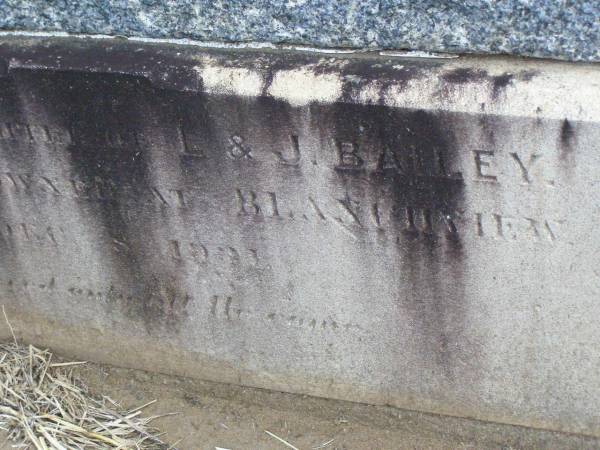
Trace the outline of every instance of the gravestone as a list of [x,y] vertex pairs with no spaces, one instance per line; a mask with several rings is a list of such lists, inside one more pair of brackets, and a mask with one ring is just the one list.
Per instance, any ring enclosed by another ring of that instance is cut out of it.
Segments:
[[118,39],[30,38],[4,36],[0,42],[0,296],[19,336],[80,358],[207,379],[490,420],[600,435],[600,359],[598,237],[600,178],[600,71],[596,66],[493,58],[436,59],[253,50],[229,50],[132,42]]

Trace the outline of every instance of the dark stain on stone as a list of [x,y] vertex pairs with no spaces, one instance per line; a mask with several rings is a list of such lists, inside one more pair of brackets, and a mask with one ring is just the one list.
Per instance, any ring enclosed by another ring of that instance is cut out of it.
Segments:
[[179,168],[185,179],[192,183],[196,183],[197,171],[205,167],[210,157],[207,151],[216,147],[218,141],[217,128],[215,124],[216,119],[211,112],[210,108],[211,102],[210,96],[204,93],[174,92],[159,91],[157,94],[165,105],[171,116],[165,119],[172,123],[174,128],[179,128],[176,132],[178,142],[173,147],[180,147]]
[[[259,70],[263,75],[263,83],[261,91],[262,97],[269,96],[268,92],[271,87],[276,74],[281,70],[285,70],[288,66],[289,62],[283,59],[278,58],[273,60],[270,64],[266,64]],[[251,70],[256,70],[256,68],[248,68]]]
[[528,82],[532,80],[533,78],[539,74],[539,70],[524,70],[520,72],[519,73],[517,77],[520,80]]
[[[452,159],[456,158],[456,150],[452,147],[450,135],[451,128],[439,121],[436,113],[422,110],[406,110],[374,105],[368,106],[358,105],[336,104],[333,108],[333,119],[327,118],[319,122],[327,129],[332,119],[334,123],[335,139],[338,143],[352,143],[357,155],[362,161],[355,169],[364,170],[369,181],[396,187],[396,197],[401,204],[418,204],[433,208],[445,208],[462,188],[463,184],[462,175],[452,169]],[[339,171],[341,175],[356,172],[350,165]]]
[[180,281],[175,278],[154,275],[150,275],[145,281],[143,287],[142,296],[143,300],[133,305],[133,314],[154,319],[159,318],[171,326],[176,325],[180,319],[188,314],[186,309],[191,298],[190,294],[180,289]]
[[479,125],[484,138],[486,139],[490,146],[494,146],[498,145],[498,140],[502,139],[503,133],[499,131],[503,125],[503,122],[500,116],[488,114],[481,114],[477,116],[477,121]]
[[[0,151],[2,155],[1,160],[9,163],[2,167],[25,172],[32,172],[33,161],[30,144],[11,139],[10,132],[5,136],[7,123],[23,123],[27,122],[17,84],[13,76],[0,77],[0,119],[3,133],[0,137]],[[21,258],[16,237],[11,231],[10,224],[6,223],[0,223],[0,271],[2,275],[13,279],[23,276]],[[3,183],[0,187],[2,191],[0,197],[0,215],[4,221],[13,216],[14,207],[11,198],[5,191],[7,184]],[[21,294],[15,295],[15,302],[23,302]]]
[[503,74],[491,77],[492,98],[497,99],[502,92],[506,89],[506,87],[512,84],[514,79],[514,75],[509,73],[505,73]]
[[[322,134],[327,137],[334,128],[334,139],[339,145],[346,145],[346,151],[356,151],[356,158],[338,159],[337,177],[348,195],[360,204],[367,192],[375,192],[375,198],[391,199],[391,225],[397,248],[402,280],[398,292],[405,292],[404,297],[398,299],[398,314],[410,313],[410,322],[416,324],[414,342],[418,342],[421,358],[433,361],[448,380],[453,383],[460,359],[465,357],[471,359],[478,354],[477,349],[469,347],[460,336],[467,331],[463,268],[467,262],[462,243],[462,236],[466,231],[459,226],[461,213],[464,209],[463,198],[464,178],[457,168],[459,157],[454,135],[457,115],[418,110],[391,108],[378,105],[367,106],[341,103],[332,106],[315,108],[315,126],[323,127]],[[399,320],[409,320],[403,315]]]
[[561,148],[568,152],[572,150],[573,141],[575,137],[575,133],[574,129],[572,125],[568,119],[564,119],[561,126],[560,135]]
[[463,199],[464,181],[461,174],[455,171],[454,164],[458,157],[458,150],[454,141],[454,116],[422,111],[413,111],[407,118],[398,142],[408,158],[405,164],[412,168],[407,176],[402,177],[395,174],[394,187],[396,226],[402,266],[409,275],[408,279],[413,288],[406,299],[409,303],[407,308],[412,314],[412,319],[423,332],[421,336],[423,357],[432,359],[449,382],[454,382],[458,362],[463,358],[476,356],[477,351],[466,344],[462,338],[468,327],[463,301],[465,294],[463,269],[466,263],[466,256],[463,251],[462,236],[466,231],[459,225],[461,212],[464,208]]
[[266,97],[274,79],[275,73],[276,73],[274,69],[271,70],[267,71],[266,75],[264,77],[263,82],[263,86],[261,91],[261,95]]
[[522,71],[516,76],[511,73],[504,73],[496,76],[492,76],[485,70],[465,67],[463,68],[457,68],[442,74],[441,77],[445,82],[453,84],[462,84],[483,82],[487,82],[490,86],[492,99],[496,100],[505,89],[517,79],[524,81],[529,81],[538,73],[535,71]]
[[453,83],[462,84],[473,82],[479,82],[487,77],[487,73],[485,70],[469,68],[467,67],[465,68],[457,68],[453,70],[446,72],[442,75],[442,79],[447,82]]
[[147,149],[139,140],[142,135],[141,130],[149,127],[148,119],[161,115],[160,109],[163,105],[154,102],[162,96],[143,78],[122,75],[72,72],[51,72],[42,70],[30,72],[29,88],[44,100],[48,113],[71,131],[72,141],[67,148],[72,169],[72,179],[81,182],[80,196],[97,198],[89,207],[102,231],[96,240],[104,243],[106,253],[111,261],[102,264],[108,264],[122,281],[120,309],[128,318],[144,323],[149,334],[160,334],[164,328],[176,330],[185,314],[189,296],[181,291],[180,282],[176,273],[149,263],[148,239],[152,236],[151,227],[147,227],[136,202],[132,202],[145,186],[152,186]]
[[[131,43],[126,40],[99,41],[67,41],[49,38],[40,45],[25,46],[20,48],[7,44],[5,52],[14,62],[15,67],[68,71],[87,71],[91,69],[98,73],[118,73],[145,78],[158,88],[190,92],[201,92],[204,86],[195,66],[203,64],[198,62],[196,49],[166,44],[143,45],[136,43],[134,52]],[[395,83],[404,86],[412,79],[444,63],[440,61],[415,59],[401,61],[403,68],[397,68],[399,62],[378,56],[361,54],[351,55],[340,54],[316,57],[310,53],[298,51],[283,51],[273,52],[268,50],[246,49],[229,50],[219,49],[202,49],[202,53],[209,54],[218,65],[225,67],[244,68],[261,73],[263,77],[262,95],[266,95],[276,73],[283,70],[292,70],[305,66],[317,75],[330,74],[339,74],[354,78],[365,78],[376,79],[385,84]]]
[[421,333],[417,338],[420,343],[420,351],[423,358],[431,362],[450,384],[459,382],[460,361],[467,359],[476,366],[478,352],[477,348],[467,343],[462,335],[468,332],[467,310],[462,300],[465,294],[463,253],[461,245],[445,246],[430,235],[423,240],[407,240],[403,247],[405,259],[401,260],[401,269],[406,280],[413,286],[414,291],[405,301],[404,310],[408,312],[410,320]]
[[[436,67],[440,63],[428,61],[407,61],[402,64],[402,67],[396,67],[392,64],[358,59],[344,64],[343,69],[338,69],[338,73],[342,75],[342,95],[339,101],[344,102],[360,103],[359,96],[363,88],[374,81],[377,81],[379,94],[376,104],[384,104],[387,91],[391,86],[397,87],[401,91],[405,89],[409,85],[411,81],[419,79],[426,75],[427,71],[431,70]],[[330,67],[326,72],[318,68],[315,71],[316,74],[331,72]]]
[[[179,51],[163,51],[166,47],[157,46],[153,47],[137,46],[134,52],[127,41],[99,42],[93,43],[76,41],[62,42],[49,39],[44,45],[36,46],[24,46],[16,53],[11,69],[16,68],[46,69],[53,71],[78,71],[111,74],[120,74],[146,79],[159,88],[165,89],[187,91],[200,91],[202,87],[202,81],[194,69],[194,64],[185,59],[185,52]],[[7,51],[10,55],[10,46]]]
[[575,165],[575,153],[577,135],[576,134],[576,129],[573,124],[566,117],[560,124],[560,128],[557,146],[559,150],[559,161],[561,162],[561,166],[565,169],[567,174],[570,175]]
[[0,77],[5,77],[8,75],[9,65],[7,61],[5,59],[1,58],[0,59]]
[[369,80],[361,77],[357,78],[351,77],[344,77],[342,87],[342,94],[339,100],[343,102],[351,103],[355,102],[364,86],[369,82]]
[[[214,208],[230,209],[235,186],[250,189],[259,181],[270,184],[254,159],[237,160],[226,156],[228,137],[222,131],[227,129],[255,152],[270,152],[272,164],[276,164],[278,148],[267,146],[288,141],[297,131],[291,123],[294,111],[288,104],[265,97],[249,100],[232,97],[174,93],[164,84],[159,87],[140,67],[140,77],[121,74],[37,71],[33,76],[47,81],[39,92],[51,114],[73,130],[73,141],[68,150],[74,178],[80,178],[90,190],[102,191],[101,200],[92,206],[91,215],[102,226],[99,241],[121,243],[108,265],[115,268],[125,287],[114,289],[114,299],[127,317],[143,323],[149,332],[167,326],[175,331],[185,316],[190,298],[177,270],[149,263],[153,231],[143,223],[145,218],[151,219],[132,198],[132,193],[124,194],[114,187],[121,185],[135,189],[150,185],[152,172],[148,154],[139,151],[133,137],[124,145],[111,145],[104,136],[107,130],[127,130],[161,126],[172,127],[181,126],[204,156],[181,155],[180,169],[188,183],[201,188],[195,192],[202,202],[202,188],[212,183],[218,186]],[[340,187],[349,198],[363,199],[372,194],[391,199],[391,227],[395,237],[391,242],[398,251],[399,264],[403,269],[398,292],[408,292],[406,298],[397,298],[399,319],[416,323],[414,340],[423,359],[431,359],[449,380],[453,378],[460,360],[473,357],[476,351],[460,339],[468,327],[464,301],[464,268],[467,256],[462,245],[462,229],[457,224],[463,205],[464,180],[457,168],[459,151],[455,142],[457,115],[372,105],[354,105],[358,92],[367,79],[382,78],[384,88],[388,82],[403,85],[422,75],[430,65],[412,61],[406,70],[375,67],[367,60],[346,65],[342,72],[347,76],[342,101],[333,105],[310,105],[307,109],[325,144],[316,150],[320,165],[333,161],[330,172],[332,188]],[[235,227],[246,243],[254,246],[261,236],[253,226],[266,224],[265,210]],[[274,177],[289,177],[300,171],[287,165],[285,171],[268,173]],[[196,219],[203,226],[217,226],[200,214]],[[292,67],[301,58],[314,61],[314,57],[299,56],[289,63]],[[454,82],[461,83],[466,74],[454,74]],[[400,317],[407,310],[410,318]]]

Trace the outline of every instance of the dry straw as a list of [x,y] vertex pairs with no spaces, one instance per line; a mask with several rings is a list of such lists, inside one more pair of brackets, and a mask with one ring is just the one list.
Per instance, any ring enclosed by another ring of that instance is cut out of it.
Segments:
[[32,346],[21,346],[15,338],[13,343],[0,344],[0,428],[8,433],[8,440],[13,440],[15,448],[43,450],[100,449],[127,449],[162,450],[171,448],[161,440],[155,429],[149,423],[159,416],[142,417],[142,409],[151,403],[129,410],[123,410],[119,404],[107,397],[95,398],[80,380],[75,379],[72,368],[82,362],[52,363],[52,353]]

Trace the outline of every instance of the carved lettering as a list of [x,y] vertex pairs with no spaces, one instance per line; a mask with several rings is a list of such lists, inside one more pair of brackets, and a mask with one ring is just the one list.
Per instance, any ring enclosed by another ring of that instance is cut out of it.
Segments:
[[86,128],[81,129],[77,124],[72,124],[71,129],[71,134],[75,143],[90,146],[96,146],[101,149],[103,148],[110,149],[134,148],[138,149],[142,149],[143,136],[140,130],[126,129],[116,129],[98,128],[90,130]]
[[18,245],[21,244],[49,244],[54,247],[58,247],[59,243],[57,239],[57,235],[62,235],[64,230],[54,228],[51,226],[46,226],[34,225],[27,223],[19,223],[15,224],[5,223],[0,226],[0,237],[5,243]]
[[50,143],[68,144],[72,141],[70,131],[65,129],[60,129],[43,124],[12,123],[8,122],[0,123],[0,139],[5,140],[11,140],[41,144]]
[[239,214],[244,215],[260,215],[261,211],[260,206],[256,203],[257,197],[254,191],[241,192],[243,191],[239,189],[236,189],[236,194],[239,206]]
[[245,144],[244,140],[241,136],[237,135],[232,135],[229,139],[228,146],[228,150],[227,154],[233,159],[239,160],[242,159],[253,159],[252,151],[250,147]]
[[209,316],[214,320],[221,320],[225,321],[240,320],[265,321],[270,325],[274,325],[297,328],[312,332],[320,331],[327,332],[342,332],[361,331],[363,327],[353,322],[342,323],[330,317],[326,319],[311,317],[304,317],[301,315],[279,311],[273,311],[261,312],[252,308],[246,307],[240,307],[240,301],[229,295],[211,295],[208,305]]
[[381,219],[380,215],[379,204],[376,202],[372,204],[372,206],[371,211],[373,220],[377,228],[381,228]]
[[183,208],[186,206],[184,194],[184,190],[174,189],[162,189],[162,190],[157,187],[150,187],[149,191],[151,195],[151,200],[160,205],[166,207],[174,207]]
[[474,154],[474,160],[475,162],[477,181],[497,182],[497,176],[492,174],[488,172],[491,166],[491,159],[495,153],[491,151],[477,150],[473,152]]
[[260,193],[260,200],[257,193],[251,190],[243,191],[240,189],[236,189],[236,195],[238,206],[238,215],[274,218],[280,218],[280,214],[277,196],[275,192],[266,192]]
[[170,254],[173,259],[179,261],[183,260],[182,259],[181,251],[179,241],[175,240],[170,240],[169,243]]
[[443,235],[450,239],[454,240],[458,237],[460,226],[457,220],[457,212],[441,210],[436,208],[424,208],[409,206],[399,208],[395,205],[384,209],[378,201],[364,206],[347,195],[343,198],[316,201],[312,196],[307,196],[306,209],[299,211],[287,211],[283,214],[279,207],[279,199],[273,192],[259,193],[252,191],[242,191],[238,189],[236,191],[237,215],[266,218],[277,218],[283,223],[300,218],[309,222],[337,225],[346,233],[356,239],[360,238],[371,225],[379,233],[385,233],[389,230],[398,230],[394,223],[398,220],[404,220],[404,234],[420,235]]
[[201,148],[184,129],[184,128],[180,126],[178,128],[183,150],[182,153],[183,155],[192,157],[197,158],[205,158],[206,156]]
[[483,237],[484,235],[482,218],[482,214],[480,213],[476,213],[476,220],[477,230],[477,234],[479,237]]
[[290,135],[291,145],[291,150],[292,148],[291,155],[288,157],[284,156],[282,152],[274,152],[280,162],[284,165],[291,166],[295,166],[299,165],[301,158],[300,148],[299,143],[299,139],[297,135]]
[[[325,216],[313,198],[309,196],[308,200],[310,205],[312,209],[320,220],[325,221],[327,220]],[[306,219],[308,218],[305,214],[304,216]]]
[[385,146],[379,156],[375,170],[378,172],[384,172],[391,171],[395,173],[401,173],[405,172],[402,167],[398,158],[394,151]]
[[[351,200],[349,196],[345,196],[347,197],[343,199],[338,199],[337,202],[342,208],[346,216],[350,218],[350,222],[362,228],[362,224],[359,218],[356,210],[358,207],[358,202]],[[341,223],[348,223],[340,217],[334,218]]]
[[169,204],[165,198],[157,188],[151,186],[150,191],[154,198],[158,200],[160,204],[161,204],[165,206],[169,206]]
[[537,160],[541,158],[541,155],[537,154],[531,154],[527,163],[524,163],[518,155],[517,153],[510,153],[511,158],[514,160],[518,167],[524,184],[531,184],[530,172],[531,168]]
[[240,267],[240,266],[251,267],[256,266],[257,262],[257,251],[253,249],[242,250],[228,245],[214,245],[213,243],[189,242],[182,242],[178,240],[168,240],[168,249],[169,257],[174,261],[178,263],[185,263],[189,262],[198,267],[210,265],[217,267],[225,268]]
[[43,190],[45,188],[51,192],[57,195],[60,195],[61,193],[57,187],[55,185],[49,178],[42,176],[38,179],[40,179]]
[[233,300],[231,296],[225,296],[213,295],[210,300],[210,312],[211,316],[229,321],[232,320],[240,320],[243,310],[236,307],[232,307]]
[[268,200],[269,198],[268,204],[269,202],[270,210],[269,215],[272,217],[279,217],[279,212],[277,204],[277,198],[275,193],[273,192],[267,192]]
[[120,238],[113,237],[111,240],[113,245],[113,250],[117,253],[128,253],[131,249],[128,243],[124,240]]
[[563,223],[563,220],[534,219],[529,217],[518,217],[495,213],[487,214],[475,213],[476,233],[478,237],[492,237],[497,239],[513,241],[524,239],[535,241],[541,241],[552,242],[557,240],[556,230],[557,226]]
[[359,149],[358,149],[357,145],[352,142],[336,141],[336,144],[338,153],[339,163],[334,169],[344,171],[355,171],[363,169],[364,161],[358,154]]
[[197,264],[203,264],[207,262],[208,258],[208,251],[204,245],[200,243],[192,242],[189,245],[189,253],[192,260]]

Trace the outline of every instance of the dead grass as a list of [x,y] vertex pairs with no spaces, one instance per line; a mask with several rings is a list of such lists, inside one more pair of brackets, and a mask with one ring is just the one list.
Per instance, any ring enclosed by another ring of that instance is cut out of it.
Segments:
[[15,339],[14,343],[0,344],[0,427],[8,433],[8,440],[14,441],[14,448],[43,450],[100,449],[134,449],[155,450],[172,449],[161,440],[160,436],[150,423],[159,416],[142,417],[142,409],[151,403],[126,411],[115,401],[105,396],[101,398],[94,397],[83,383],[73,375],[73,366],[84,363],[78,362],[52,363],[53,356],[51,352],[31,346],[20,346]]

